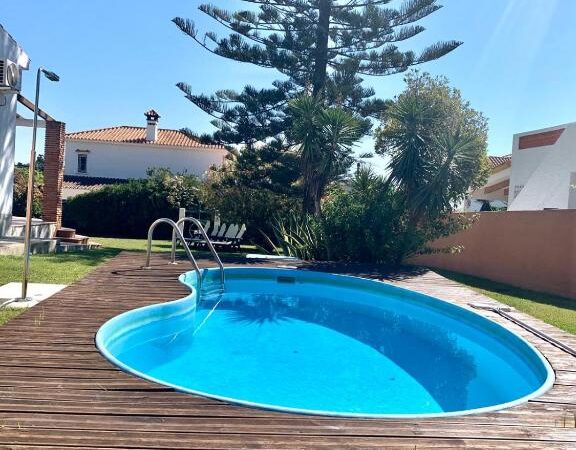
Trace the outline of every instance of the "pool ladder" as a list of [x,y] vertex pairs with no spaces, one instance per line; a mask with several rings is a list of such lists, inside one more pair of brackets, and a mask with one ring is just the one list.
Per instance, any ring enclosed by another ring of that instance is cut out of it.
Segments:
[[156,228],[160,224],[165,223],[169,225],[173,228],[173,235],[171,253],[171,259],[170,264],[176,264],[176,248],[178,239],[182,244],[187,256],[193,267],[197,275],[198,283],[198,293],[202,288],[203,276],[201,271],[185,240],[180,227],[188,222],[192,223],[197,226],[216,262],[220,270],[220,275],[221,291],[224,291],[225,283],[225,276],[223,264],[219,256],[202,225],[198,219],[191,217],[184,217],[176,222],[167,218],[162,218],[155,221],[150,227],[148,231],[147,248],[146,264],[142,269],[151,269],[150,263],[152,246],[153,234]]

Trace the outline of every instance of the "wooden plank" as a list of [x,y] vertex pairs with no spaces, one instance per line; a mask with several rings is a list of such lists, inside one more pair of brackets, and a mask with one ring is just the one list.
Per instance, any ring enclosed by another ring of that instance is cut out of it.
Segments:
[[[119,371],[103,358],[94,347],[94,335],[104,321],[126,310],[186,296],[189,291],[177,282],[177,276],[188,269],[187,265],[172,266],[165,264],[165,258],[156,257],[154,269],[141,271],[142,253],[122,253],[84,279],[0,328],[0,449],[76,449],[107,450],[124,448],[143,449],[196,449],[274,448],[283,449],[324,448],[337,449],[409,449],[459,448],[498,449],[576,449],[576,371],[574,358],[498,316],[489,313],[483,314],[528,339],[549,359],[556,370],[557,380],[552,390],[535,400],[515,408],[479,415],[421,420],[367,420],[286,414],[243,407],[200,397],[178,393]],[[319,269],[365,276],[390,282],[436,296],[463,306],[472,301],[486,301],[485,297],[430,272],[413,275],[381,272],[377,266],[342,265],[316,266],[307,263],[305,269]],[[575,337],[521,314],[522,319],[568,343],[576,343]],[[213,265],[209,262],[201,261],[201,265]]]

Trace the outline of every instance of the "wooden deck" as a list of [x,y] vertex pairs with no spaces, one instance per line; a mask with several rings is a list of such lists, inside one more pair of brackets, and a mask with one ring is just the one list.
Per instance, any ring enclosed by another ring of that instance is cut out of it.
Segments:
[[[157,256],[152,271],[138,270],[144,259],[143,254],[123,253],[82,280],[0,328],[0,450],[42,449],[49,450],[76,448],[89,450],[134,449],[404,449],[472,448],[477,449],[576,449],[576,359],[500,318],[489,316],[525,337],[540,349],[556,369],[557,383],[547,394],[522,406],[494,413],[463,417],[429,420],[356,420],[286,414],[234,406],[213,400],[182,394],[141,380],[117,370],[99,354],[94,345],[94,334],[103,322],[123,311],[148,304],[181,297],[187,292],[176,280],[177,274],[189,268],[185,265],[168,266]],[[389,281],[463,304],[485,298],[435,273],[385,274]],[[576,337],[518,313],[531,324],[576,348]],[[319,268],[379,278],[384,276],[375,268],[334,266]]]

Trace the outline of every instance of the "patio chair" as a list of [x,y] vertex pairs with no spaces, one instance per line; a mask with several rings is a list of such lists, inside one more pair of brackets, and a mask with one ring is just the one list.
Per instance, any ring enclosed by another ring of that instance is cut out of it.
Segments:
[[240,249],[240,246],[244,235],[247,229],[246,225],[242,224],[237,234],[233,239],[233,242],[232,247],[235,248]]
[[211,232],[208,232],[208,230],[206,230],[208,235],[211,237],[214,236],[216,236],[219,231],[220,227],[220,218],[218,217],[216,217],[214,222],[214,226]]
[[239,226],[235,224],[232,224],[228,229],[224,235],[224,237],[223,235],[224,240],[230,240],[235,238],[238,233],[239,229]]
[[221,238],[225,233],[227,229],[227,225],[226,224],[222,224],[219,230],[213,237],[217,238]]
[[211,237],[211,243],[216,247],[225,247],[232,246],[233,242],[233,239],[236,235],[238,231],[238,227],[235,223],[228,226],[227,228],[225,224],[221,227],[218,233],[215,237]]
[[[198,239],[202,237],[200,232],[194,224],[190,224],[189,229],[188,227],[188,232],[190,239],[194,240]],[[210,226],[211,222],[210,220],[207,220],[203,226],[203,227],[207,234],[209,231]]]

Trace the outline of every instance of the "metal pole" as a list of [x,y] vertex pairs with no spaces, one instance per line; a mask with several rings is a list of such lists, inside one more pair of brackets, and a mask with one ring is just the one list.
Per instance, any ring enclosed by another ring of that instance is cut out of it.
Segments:
[[27,301],[27,290],[29,278],[30,266],[31,236],[32,208],[33,204],[36,154],[36,142],[38,122],[38,115],[40,88],[40,81],[43,68],[39,68],[37,72],[35,102],[33,124],[32,145],[30,155],[27,194],[26,221],[25,225],[24,248],[24,264],[21,297],[22,301]]

